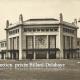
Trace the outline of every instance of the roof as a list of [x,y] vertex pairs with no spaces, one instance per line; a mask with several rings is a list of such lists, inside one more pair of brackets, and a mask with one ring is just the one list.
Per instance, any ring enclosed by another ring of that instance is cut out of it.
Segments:
[[44,25],[49,25],[62,24],[66,26],[73,27],[73,28],[77,28],[79,27],[75,26],[76,25],[68,22],[62,21],[61,23],[58,19],[52,18],[37,18],[35,19],[30,19],[23,21],[23,23],[22,24],[18,22],[14,24],[10,25],[8,29],[14,28],[15,27],[21,25],[33,26]]
[[35,19],[29,19],[26,21],[53,21],[51,20],[55,21],[59,21],[57,19],[53,18],[37,18]]
[[29,19],[23,22],[25,23],[22,24],[27,25],[25,24],[30,25],[42,25],[40,24],[44,25],[48,24],[46,25],[50,24],[48,25],[53,24],[59,24],[59,21],[57,19],[51,18],[41,18],[43,19],[39,18],[41,19],[37,18],[39,19]]

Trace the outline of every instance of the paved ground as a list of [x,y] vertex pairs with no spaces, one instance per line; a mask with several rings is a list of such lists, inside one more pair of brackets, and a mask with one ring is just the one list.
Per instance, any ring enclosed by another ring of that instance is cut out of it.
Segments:
[[12,65],[17,64],[19,64],[30,63],[28,62],[33,63],[37,63],[35,62],[40,63],[48,63],[46,62],[50,63],[65,64],[65,67],[63,68],[29,68],[17,70],[18,69],[13,68],[10,70],[11,69],[6,69],[0,70],[0,80],[80,80],[80,60],[35,60],[37,61],[31,60],[18,61],[12,60],[4,60],[6,61],[1,60],[0,63],[1,64],[7,63],[8,64],[14,64]]

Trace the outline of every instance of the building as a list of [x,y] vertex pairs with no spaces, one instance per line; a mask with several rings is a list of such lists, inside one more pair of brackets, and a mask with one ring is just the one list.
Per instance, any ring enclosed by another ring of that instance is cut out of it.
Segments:
[[77,20],[75,19],[73,23],[69,23],[64,21],[63,18],[62,12],[61,14],[60,12],[59,21],[58,19],[50,18],[43,18],[33,19],[29,19],[25,21],[23,19],[22,13],[19,17],[19,22],[15,24],[10,24],[8,20],[7,19],[6,26],[6,45],[7,43],[6,48],[6,58],[9,59],[20,59],[18,60],[27,59],[61,59],[65,58],[63,59],[74,58],[78,58],[80,57],[80,53],[77,50],[77,28],[78,30],[77,24]]
[[0,40],[0,59],[5,59],[6,57],[6,40],[2,40],[1,42]]

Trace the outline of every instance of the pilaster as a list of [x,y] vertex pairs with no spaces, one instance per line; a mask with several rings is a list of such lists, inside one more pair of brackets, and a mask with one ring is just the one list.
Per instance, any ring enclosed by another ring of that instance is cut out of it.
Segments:
[[19,31],[19,60],[22,60],[22,40],[23,42],[22,37],[22,32],[23,34],[22,30],[22,26],[20,26]]

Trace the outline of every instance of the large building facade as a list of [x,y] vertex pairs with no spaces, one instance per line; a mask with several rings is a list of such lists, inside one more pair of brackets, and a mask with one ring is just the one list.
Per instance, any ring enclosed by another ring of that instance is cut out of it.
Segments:
[[78,29],[77,25],[77,21],[75,19],[74,23],[70,23],[63,21],[63,16],[61,13],[60,16],[59,20],[52,18],[33,19],[29,19],[25,21],[24,22],[23,17],[21,14],[19,17],[19,22],[15,24],[9,24],[9,22],[7,19],[6,26],[6,51],[5,58],[8,59],[20,59],[18,60],[27,59],[61,59],[65,58],[63,59],[74,58],[80,58],[80,54],[77,50],[77,29]]

